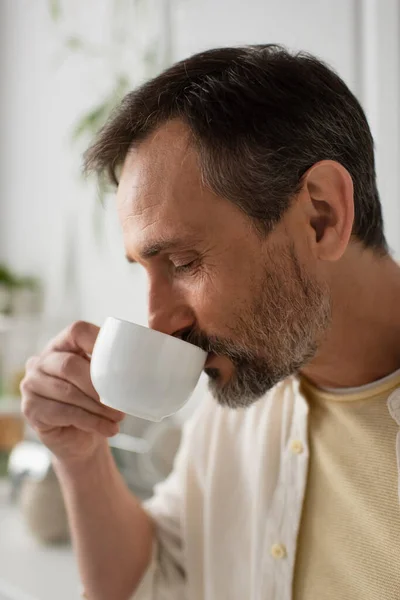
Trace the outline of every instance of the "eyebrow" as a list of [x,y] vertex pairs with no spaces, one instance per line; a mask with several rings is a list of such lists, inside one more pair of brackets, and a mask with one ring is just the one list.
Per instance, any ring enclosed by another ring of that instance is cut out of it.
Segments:
[[[140,259],[147,260],[155,257],[162,253],[163,253],[179,248],[183,247],[189,244],[193,246],[195,241],[193,237],[188,237],[186,238],[175,238],[168,240],[150,243],[144,246],[139,252]],[[126,257],[129,263],[133,263],[138,262],[128,255]]]

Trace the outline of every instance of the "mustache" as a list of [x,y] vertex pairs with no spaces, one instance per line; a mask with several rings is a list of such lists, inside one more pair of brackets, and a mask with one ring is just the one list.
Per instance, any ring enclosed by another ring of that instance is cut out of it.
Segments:
[[184,341],[200,348],[206,352],[221,356],[225,356],[231,359],[236,364],[242,364],[254,360],[254,356],[250,351],[239,344],[228,339],[213,335],[209,335],[198,329],[192,328],[181,332],[179,337]]
[[197,329],[188,329],[181,333],[180,338],[184,341],[191,344],[196,346],[208,353],[216,353],[215,350],[217,349],[222,350],[221,346],[223,345],[222,340],[213,336],[209,336],[203,332]]

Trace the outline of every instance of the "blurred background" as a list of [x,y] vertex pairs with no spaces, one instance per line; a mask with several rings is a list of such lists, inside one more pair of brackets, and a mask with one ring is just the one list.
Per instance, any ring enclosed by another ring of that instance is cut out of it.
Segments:
[[[395,256],[400,254],[400,1],[391,0],[153,0],[0,0],[0,600],[72,600],[79,597],[79,582],[70,547],[63,504],[48,454],[20,419],[18,390],[27,357],[40,349],[53,334],[73,320],[84,319],[100,325],[108,314],[146,324],[146,282],[140,268],[126,263],[112,198],[93,181],[82,180],[80,156],[115,104],[127,92],[175,61],[197,51],[215,46],[275,42],[314,53],[333,66],[359,98],[366,111],[376,143],[378,176],[388,239]],[[139,496],[148,497],[155,482],[168,474],[179,439],[181,425],[204,393],[202,381],[187,408],[173,419],[156,426],[134,419],[127,419],[122,437],[114,441],[116,461],[129,485]]]

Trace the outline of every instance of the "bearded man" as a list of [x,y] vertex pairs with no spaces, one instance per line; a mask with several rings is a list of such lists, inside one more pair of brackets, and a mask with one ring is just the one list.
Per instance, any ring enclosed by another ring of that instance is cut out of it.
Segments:
[[44,443],[51,449],[68,510],[72,534],[86,596],[92,600],[355,600],[392,600],[400,597],[400,523],[396,445],[400,413],[400,271],[387,249],[375,174],[373,141],[362,107],[341,79],[327,66],[307,53],[293,54],[276,45],[214,49],[185,59],[126,96],[85,156],[87,170],[109,175],[117,186],[117,205],[128,260],[137,262],[148,272],[149,327],[199,345],[209,353],[205,368],[211,391],[187,425],[171,476],[156,488],[154,497],[143,506],[127,489],[112,459],[106,437],[116,434],[122,414],[101,404],[89,377],[89,358],[99,329],[88,323],[76,323],[51,343],[40,356],[30,359],[22,386],[24,412]]

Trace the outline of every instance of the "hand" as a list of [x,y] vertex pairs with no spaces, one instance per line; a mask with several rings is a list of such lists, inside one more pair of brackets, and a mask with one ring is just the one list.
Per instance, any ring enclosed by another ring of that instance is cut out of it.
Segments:
[[76,322],[53,340],[40,356],[36,356],[29,359],[26,366],[26,374],[21,383],[22,403],[22,410],[28,421],[38,434],[40,439],[60,461],[82,461],[91,457],[100,446],[107,444],[106,438],[115,435],[119,429],[119,423],[124,417],[123,413],[101,404],[90,379],[90,357],[99,328],[87,322]]

